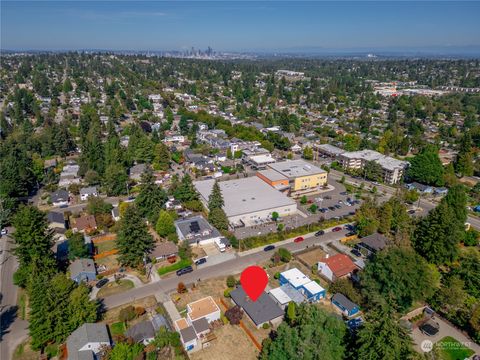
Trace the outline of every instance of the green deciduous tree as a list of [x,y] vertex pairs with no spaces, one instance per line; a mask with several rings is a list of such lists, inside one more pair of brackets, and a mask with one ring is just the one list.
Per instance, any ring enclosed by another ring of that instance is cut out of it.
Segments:
[[295,320],[292,324],[285,322],[280,325],[272,337],[264,340],[262,350],[259,358],[263,360],[272,359],[322,359],[329,360],[340,359],[344,357],[345,351],[344,339],[346,331],[346,326],[342,321],[333,315],[313,305],[306,305],[302,304],[297,308]]
[[119,342],[112,348],[114,349],[109,350],[104,358],[106,360],[138,360],[142,355],[144,350],[144,346],[139,343],[134,343],[132,344],[124,342]]
[[163,210],[161,210],[156,224],[156,230],[159,235],[163,237],[166,237],[171,234],[174,234],[176,231],[174,223],[174,219],[169,211]]
[[423,151],[411,159],[411,164],[407,172],[407,176],[413,180],[417,181],[424,184],[442,186],[444,182],[443,176],[444,172],[444,169],[440,160],[437,149],[431,146],[427,146]]
[[147,227],[142,218],[136,206],[134,205],[127,208],[123,217],[120,222],[120,226],[118,234],[117,244],[120,255],[118,259],[121,264],[137,268],[141,266],[145,258],[152,250],[154,246],[154,241],[152,237],[149,233]]
[[78,258],[86,258],[89,254],[89,250],[87,244],[85,244],[85,241],[82,233],[74,233],[68,240],[68,257],[70,260],[74,260]]
[[426,299],[432,295],[439,281],[438,274],[426,261],[411,249],[407,248],[393,248],[395,247],[379,252],[367,265],[362,275],[362,285],[365,294],[369,299],[373,299],[378,294],[382,297],[393,302],[396,307],[400,310],[404,310],[411,306],[414,301],[421,301]]

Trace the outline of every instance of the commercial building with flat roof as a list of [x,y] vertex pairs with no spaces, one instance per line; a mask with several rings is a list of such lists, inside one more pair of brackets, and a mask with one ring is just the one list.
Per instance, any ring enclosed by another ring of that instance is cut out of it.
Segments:
[[[218,183],[224,200],[224,204],[223,208],[229,220],[230,224],[234,227],[255,225],[266,221],[270,221],[272,213],[276,212],[281,216],[286,216],[295,214],[297,210],[296,202],[275,189],[257,177],[246,178],[226,181]],[[209,197],[213,187],[215,180],[209,180],[199,181],[194,183],[195,187],[200,194],[202,202],[207,206]]]
[[281,174],[289,180],[290,188],[290,195],[295,197],[318,192],[323,186],[327,184],[327,172],[322,169],[303,160],[293,160],[274,163],[268,165],[269,168]]
[[326,157],[335,158],[339,157],[341,154],[345,153],[345,150],[335,146],[328,144],[315,144],[314,146],[314,150],[317,154],[318,156],[322,156]]

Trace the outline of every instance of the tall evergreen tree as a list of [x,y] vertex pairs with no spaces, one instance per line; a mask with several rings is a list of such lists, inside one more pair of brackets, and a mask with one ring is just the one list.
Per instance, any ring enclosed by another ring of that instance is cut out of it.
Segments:
[[208,203],[209,211],[213,210],[215,208],[221,208],[224,206],[224,202],[220,187],[219,186],[218,182],[216,181],[213,186],[210,194]]
[[176,199],[182,202],[185,202],[193,200],[198,200],[198,194],[194,186],[191,178],[189,174],[188,173],[183,176],[183,177],[179,185],[175,187],[174,195]]
[[144,259],[152,250],[154,246],[154,241],[152,237],[149,233],[146,225],[143,220],[137,207],[134,205],[127,208],[120,222],[120,228],[118,234],[117,244],[119,252],[119,262],[123,265],[139,268],[143,263]]
[[23,206],[16,214],[13,219],[13,225],[15,229],[13,236],[16,246],[13,251],[17,257],[19,262],[19,268],[15,275],[15,280],[19,286],[24,287],[28,286],[28,278],[34,264],[38,270],[48,274],[56,271],[56,262],[53,253],[51,249],[54,243],[53,236],[53,231],[49,228],[45,214],[33,206]]
[[154,223],[160,211],[164,206],[168,198],[167,194],[162,188],[155,184],[154,180],[155,180],[151,169],[147,167],[147,170],[142,174],[141,179],[140,192],[136,198],[135,202],[141,215],[142,216],[147,218]]
[[394,312],[386,305],[378,305],[376,308],[368,313],[364,326],[359,330],[354,351],[354,358],[360,360],[382,360],[386,359],[393,360],[404,360],[413,359],[415,354],[412,345],[412,340],[406,330],[399,325],[398,320]]

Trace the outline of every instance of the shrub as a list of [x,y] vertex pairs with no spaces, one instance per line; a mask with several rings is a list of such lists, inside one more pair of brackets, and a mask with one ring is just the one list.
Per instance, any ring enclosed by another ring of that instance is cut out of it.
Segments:
[[262,326],[263,329],[269,329],[270,327],[271,326],[267,323],[264,323]]
[[137,317],[142,315],[145,314],[146,311],[144,307],[138,306],[139,307],[135,307],[135,312]]
[[226,283],[227,287],[232,288],[234,287],[236,282],[234,277],[231,275],[229,275],[226,280]]
[[230,297],[230,293],[233,289],[231,288],[229,288],[225,290],[224,293],[224,297],[230,298],[228,297]]
[[238,325],[240,322],[243,316],[243,312],[241,308],[237,305],[235,305],[235,306],[229,309],[225,312],[225,315],[229,321],[231,325]]
[[275,280],[276,279],[279,279],[280,277],[280,272],[276,272],[274,275]]
[[221,317],[221,321],[222,321],[224,325],[228,324],[229,320],[227,319],[225,315],[222,314]]
[[125,308],[122,309],[119,314],[119,321],[125,322],[133,320],[136,316],[135,308],[134,307],[130,305]]
[[286,263],[290,261],[292,257],[292,255],[289,250],[288,250],[284,248],[279,248],[278,251],[279,256],[281,261]]
[[179,294],[187,292],[187,289],[184,283],[183,282],[179,282],[177,286],[177,291]]

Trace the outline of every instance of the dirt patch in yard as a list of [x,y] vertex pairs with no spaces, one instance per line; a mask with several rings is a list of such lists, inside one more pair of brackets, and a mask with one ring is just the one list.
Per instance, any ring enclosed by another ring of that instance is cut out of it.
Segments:
[[154,296],[150,296],[140,299],[134,301],[115,308],[109,310],[104,314],[102,323],[103,322],[110,324],[114,323],[119,321],[118,318],[120,311],[130,305],[136,307],[144,307],[147,311],[151,310],[153,311],[157,306],[157,302]]
[[218,298],[223,297],[224,291],[227,288],[226,283],[226,277],[218,277],[220,278],[209,279],[208,281],[200,282],[193,289],[189,285],[187,293],[180,294],[173,292],[171,297],[176,306],[179,311],[185,309],[187,304],[194,301],[198,300],[207,296],[212,296],[219,307],[220,305]]
[[301,254],[297,256],[298,258],[306,263],[310,266],[310,268],[318,263],[321,259],[325,257],[326,253],[320,248],[318,247],[306,252]]
[[111,295],[122,292],[126,291],[133,288],[134,287],[134,283],[130,280],[119,280],[118,282],[114,281],[108,283],[102,287],[99,291],[97,295],[97,298],[104,298]]
[[228,324],[218,329],[214,332],[218,340],[213,341],[209,347],[191,354],[189,356],[191,360],[215,360],[219,359],[226,360],[236,360],[240,359],[245,360],[252,360],[257,359],[259,353],[245,333],[239,326],[233,326]]

